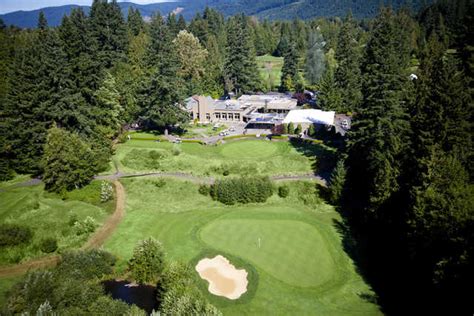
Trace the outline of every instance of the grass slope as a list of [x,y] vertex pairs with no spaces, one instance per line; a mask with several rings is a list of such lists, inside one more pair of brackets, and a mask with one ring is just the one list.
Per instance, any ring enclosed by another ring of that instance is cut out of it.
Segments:
[[[134,139],[118,146],[114,160],[121,172],[175,171],[191,173],[197,175],[222,175],[224,170],[228,170],[231,174],[246,175],[304,174],[311,173],[319,162],[315,157],[327,158],[332,156],[334,151],[330,148],[318,144],[306,145],[295,147],[288,142],[273,142],[262,140],[246,140],[229,142],[225,144],[216,146],[208,146],[192,143],[175,144],[164,142],[157,142]],[[159,157],[154,160],[150,157],[150,151],[157,151]],[[112,166],[108,172],[112,172]]]
[[99,224],[104,220],[108,213],[112,211],[114,206],[114,201],[100,203],[100,182],[96,181],[84,188],[67,193],[63,198],[58,195],[45,192],[43,185],[12,188],[0,192],[0,223],[12,223],[29,226],[35,232],[30,245],[22,245],[0,249],[0,265],[12,264],[45,255],[39,248],[39,244],[42,239],[52,236],[58,240],[58,251],[78,247],[87,239],[87,235],[77,235],[69,222],[72,216],[81,221],[90,215]]
[[280,86],[280,82],[281,76],[281,72],[283,65],[283,57],[276,57],[269,55],[257,56],[257,64],[259,71],[261,77],[265,85],[269,90],[273,90]]
[[[334,220],[338,220],[338,214],[329,206],[323,203],[304,204],[299,200],[300,191],[307,186],[297,183],[291,183],[291,195],[284,200],[275,195],[264,204],[225,206],[199,194],[197,185],[169,179],[164,186],[159,186],[157,178],[123,179],[127,194],[127,214],[117,231],[105,244],[105,248],[119,257],[118,268],[123,271],[137,241],[152,236],[163,242],[169,259],[194,263],[205,254],[226,253],[238,267],[246,267],[251,273],[248,296],[241,300],[231,301],[207,293],[205,281],[200,280],[203,291],[218,308],[228,315],[256,314],[261,315],[315,314],[320,315],[380,315],[379,308],[361,297],[373,293],[356,272],[352,262],[342,249],[341,238],[334,227]],[[258,249],[258,238],[262,240]]]

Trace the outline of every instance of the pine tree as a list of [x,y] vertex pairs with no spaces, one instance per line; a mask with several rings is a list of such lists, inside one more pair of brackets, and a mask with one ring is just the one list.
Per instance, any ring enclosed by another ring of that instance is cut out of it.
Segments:
[[362,99],[361,86],[361,82],[360,59],[361,55],[357,35],[357,27],[353,20],[351,15],[349,14],[344,22],[339,34],[338,39],[336,53],[335,57],[337,61],[338,65],[335,72],[335,79],[336,85],[342,98],[342,106],[341,110],[345,112],[352,111],[350,112],[356,111]]
[[185,20],[183,16],[184,15],[179,15],[179,17],[177,23],[177,27],[178,31],[185,30],[187,29],[187,25]]
[[398,25],[390,9],[383,9],[375,21],[373,30],[367,46],[366,56],[363,66],[364,74],[363,97],[362,107],[354,118],[349,142],[348,179],[352,194],[360,203],[360,207],[363,212],[359,214],[362,219],[387,220],[393,214],[384,214],[382,206],[399,188],[399,178],[402,172],[402,164],[406,161],[404,156],[408,143],[407,135],[408,131],[407,110],[403,100],[404,96],[403,92],[409,82],[406,72],[407,65],[403,63],[407,56],[401,56],[397,37]]
[[326,62],[325,58],[324,49],[325,43],[319,28],[314,31],[309,33],[308,45],[308,49],[306,55],[305,78],[308,83],[312,85],[317,84],[320,80],[324,73],[326,68]]
[[45,16],[43,11],[40,11],[39,14],[37,28],[42,31],[46,30],[48,28],[48,24]]
[[331,69],[327,69],[320,82],[319,87],[319,93],[317,96],[317,103],[320,108],[326,110],[332,110],[340,113],[344,111],[342,104],[342,97],[339,90],[336,86],[334,75],[333,71]]
[[330,184],[330,198],[331,202],[335,205],[340,205],[341,199],[343,195],[343,191],[345,186],[346,174],[347,172],[343,160],[339,160],[336,165],[336,166],[331,175]]
[[[227,43],[225,59],[224,72],[225,78],[228,83],[227,91],[234,90],[238,94],[259,90],[261,85],[261,82],[257,67],[255,53],[247,19],[243,14],[230,18],[227,27]],[[233,85],[233,89],[230,89],[229,84]]]

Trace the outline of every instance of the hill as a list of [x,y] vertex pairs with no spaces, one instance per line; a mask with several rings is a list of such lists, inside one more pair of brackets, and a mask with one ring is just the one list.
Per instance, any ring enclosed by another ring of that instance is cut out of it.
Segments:
[[[150,17],[156,10],[165,15],[173,11],[179,12],[189,21],[198,12],[202,12],[207,5],[220,11],[226,16],[233,15],[242,12],[248,15],[253,15],[263,18],[283,20],[296,18],[307,19],[319,17],[345,16],[350,9],[356,18],[372,17],[376,14],[381,3],[391,4],[394,8],[398,8],[409,2],[414,10],[418,10],[424,2],[432,1],[414,0],[340,0],[336,1],[332,0],[264,0],[260,1],[246,0],[185,0],[181,1],[166,2],[144,5],[140,5],[129,2],[119,3],[125,16],[131,6],[138,8],[144,17]],[[19,11],[5,14],[0,16],[7,25],[13,25],[24,28],[31,28],[36,26],[39,10]],[[76,5],[42,8],[50,25],[55,26],[59,25],[63,16],[70,13],[73,8],[80,7]],[[90,7],[83,6],[84,11],[89,12]]]

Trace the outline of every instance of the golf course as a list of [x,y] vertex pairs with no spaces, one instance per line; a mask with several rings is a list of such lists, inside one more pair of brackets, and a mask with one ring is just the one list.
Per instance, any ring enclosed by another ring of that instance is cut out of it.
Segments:
[[[237,140],[214,146],[209,146],[193,143],[174,144],[152,140],[132,140],[117,146],[109,174],[113,173],[112,165],[119,172],[158,172],[152,176],[124,177],[120,179],[125,191],[125,213],[117,227],[107,236],[103,248],[118,257],[115,274],[127,276],[127,263],[137,242],[151,236],[163,243],[167,260],[187,263],[194,267],[200,260],[220,255],[225,257],[235,268],[245,272],[247,285],[243,294],[234,300],[211,294],[208,290],[208,282],[195,273],[200,290],[210,302],[226,315],[311,315],[380,315],[379,307],[366,297],[373,297],[373,292],[358,273],[352,261],[342,248],[342,236],[336,228],[341,219],[333,207],[325,202],[319,191],[323,189],[315,181],[299,180],[298,176],[316,172],[316,168],[333,155],[333,149],[319,144],[294,144],[287,141],[249,140]],[[40,239],[49,234],[59,239],[59,252],[79,247],[86,241],[86,236],[78,236],[58,227],[67,225],[69,213],[76,213],[79,221],[89,216],[102,223],[113,208],[114,200],[103,204],[99,203],[100,181],[95,181],[87,187],[67,193],[63,198],[43,191],[43,185],[8,187],[0,192],[0,197],[8,201],[0,214],[4,219],[13,218],[23,219],[34,215],[42,219],[35,224],[41,228],[35,238]],[[273,181],[274,194],[263,203],[225,205],[200,192],[200,183],[186,178],[160,177],[159,172],[182,172],[194,179],[220,179],[236,177],[294,175],[294,181]],[[34,244],[20,251],[24,255],[17,262],[41,256]],[[2,278],[1,296],[18,277]],[[280,186],[289,187],[289,194],[283,198],[277,193]],[[2,263],[13,263],[6,252],[0,258]]]

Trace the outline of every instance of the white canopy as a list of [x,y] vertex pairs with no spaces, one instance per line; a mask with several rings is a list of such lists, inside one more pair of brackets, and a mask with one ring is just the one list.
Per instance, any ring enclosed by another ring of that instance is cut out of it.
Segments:
[[283,121],[283,123],[304,124],[315,124],[334,125],[335,111],[325,111],[314,109],[303,109],[301,110],[291,110],[288,114]]

